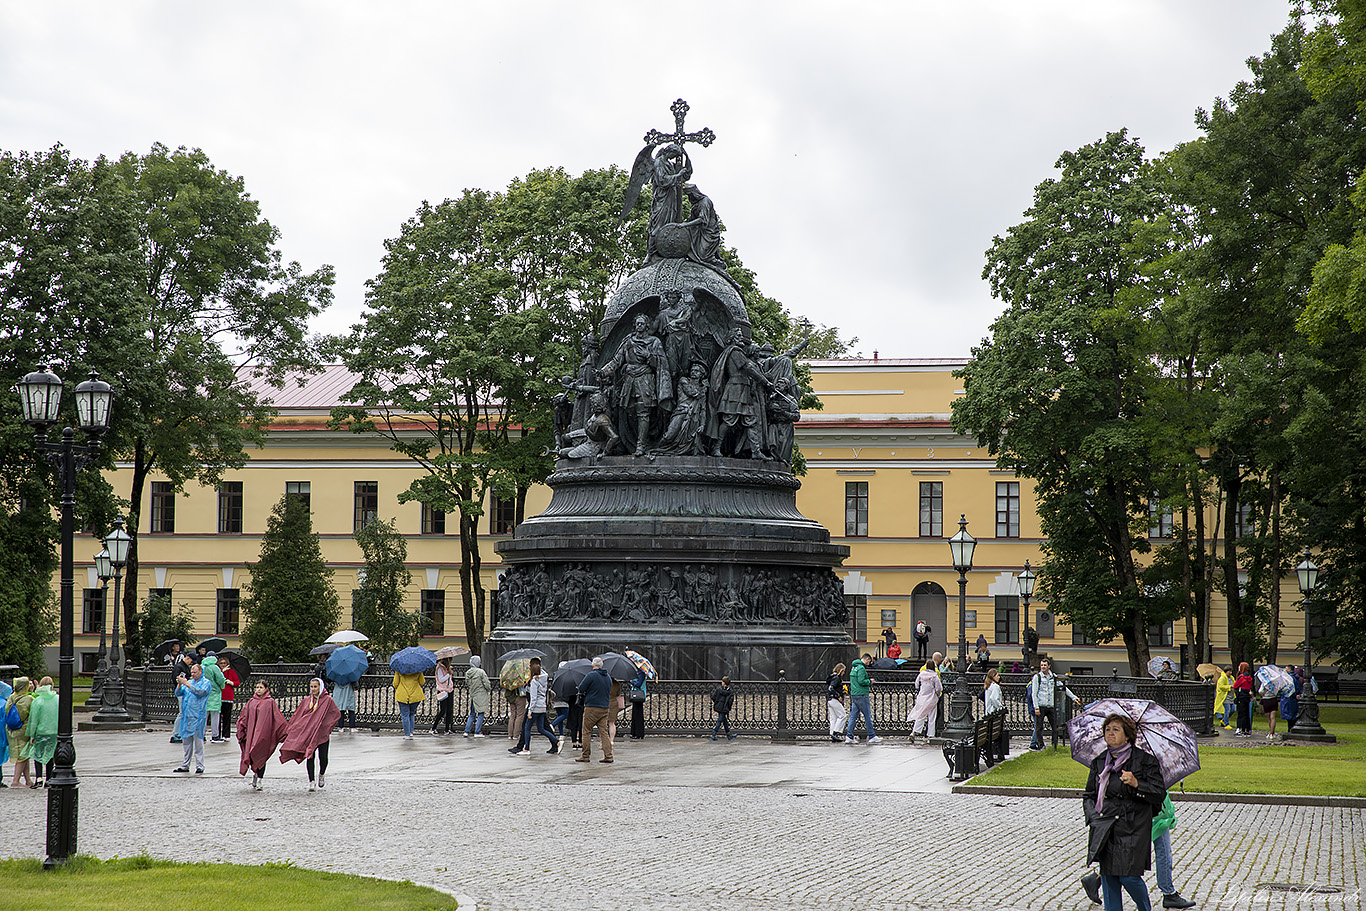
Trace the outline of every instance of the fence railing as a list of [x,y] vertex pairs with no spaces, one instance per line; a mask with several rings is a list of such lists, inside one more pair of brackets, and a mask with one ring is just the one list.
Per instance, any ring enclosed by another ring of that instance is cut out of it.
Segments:
[[[824,736],[828,733],[826,686],[822,681],[789,681],[781,677],[776,681],[736,681],[731,684],[735,694],[730,720],[732,731],[788,739],[798,736]],[[1064,685],[1086,704],[1113,694],[1112,687],[1141,698],[1157,701],[1201,735],[1213,733],[1213,684],[1186,682],[1159,682],[1148,678],[1060,677],[1056,702],[1062,739],[1075,707],[1062,691]],[[716,681],[651,681],[644,709],[646,731],[655,734],[689,735],[711,732],[716,720],[710,697]],[[179,709],[169,668],[127,669],[124,680],[130,716],[147,721],[172,723]],[[871,703],[874,725],[880,734],[910,734],[908,715],[915,701],[914,676],[899,672],[874,672]],[[379,730],[401,728],[392,683],[392,673],[368,673],[357,685],[357,727]],[[265,680],[283,711],[290,714],[307,692],[312,669],[306,665],[261,665],[253,670],[252,681],[237,688],[234,702],[239,707],[249,700],[256,680]],[[1006,703],[1006,728],[1013,734],[1033,731],[1033,716],[1028,710],[1025,691],[1031,676],[1007,674],[1000,680]],[[495,682],[484,728],[507,731],[508,708],[504,692]],[[437,709],[434,687],[429,681],[417,713],[417,726],[432,725]],[[458,725],[468,714],[469,700],[463,677],[456,674],[453,713]],[[982,674],[966,675],[973,698],[973,719],[983,716]],[[944,675],[945,704],[954,687],[954,676]]]

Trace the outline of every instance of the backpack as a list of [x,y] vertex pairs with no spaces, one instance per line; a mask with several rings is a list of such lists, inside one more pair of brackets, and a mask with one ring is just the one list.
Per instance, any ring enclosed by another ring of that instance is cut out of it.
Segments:
[[927,625],[924,620],[918,620],[915,629],[917,636],[925,636],[927,631]]
[[10,730],[19,730],[24,726],[24,722],[21,716],[17,703],[11,703],[5,718],[6,727]]

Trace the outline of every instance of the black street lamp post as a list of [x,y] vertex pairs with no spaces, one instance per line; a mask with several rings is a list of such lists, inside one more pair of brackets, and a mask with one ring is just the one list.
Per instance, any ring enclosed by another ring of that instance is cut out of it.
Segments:
[[23,421],[34,428],[37,449],[57,468],[61,493],[61,540],[59,656],[59,714],[53,773],[49,780],[47,818],[47,856],[43,865],[48,870],[67,862],[77,853],[78,781],[74,771],[75,750],[72,738],[72,700],[74,655],[73,604],[74,577],[73,554],[75,490],[76,473],[92,464],[99,454],[99,435],[108,428],[114,390],[94,372],[75,389],[78,425],[87,437],[85,444],[76,445],[74,428],[63,428],[61,442],[48,441],[47,432],[58,420],[63,381],[41,365],[38,370],[25,376],[14,388],[20,397]]
[[954,569],[960,574],[959,585],[959,639],[956,683],[950,699],[948,723],[944,733],[944,738],[955,740],[971,735],[973,726],[973,697],[967,680],[966,599],[967,573],[971,571],[976,541],[966,530],[967,522],[964,514],[960,514],[959,531],[949,541]]
[[1304,684],[1299,703],[1299,713],[1293,726],[1285,735],[1285,739],[1321,742],[1336,742],[1336,736],[1326,732],[1319,722],[1317,702],[1310,684],[1312,662],[1308,599],[1317,584],[1319,569],[1310,558],[1310,552],[1307,546],[1302,553],[1302,561],[1297,567],[1299,587],[1304,596],[1301,605],[1305,617],[1304,654],[1302,673]]
[[[1032,571],[1028,558],[1024,565],[1024,570],[1017,578],[1018,586],[1022,603],[1021,622],[1026,632],[1031,628],[1029,608],[1035,585],[1036,577]],[[1027,671],[1033,669],[1032,656],[1033,649],[1031,639],[1028,635],[1022,637],[1026,641],[1025,655]]]
[[112,565],[114,582],[114,613],[111,652],[106,676],[101,695],[100,708],[93,717],[94,722],[127,723],[133,721],[126,711],[125,694],[120,657],[123,651],[119,638],[120,588],[122,568],[126,565],[132,537],[124,530],[123,518],[115,518],[113,529],[104,541],[109,560]]
[[91,700],[101,699],[104,680],[108,670],[106,634],[108,605],[108,584],[113,572],[108,550],[104,549],[93,558],[101,586],[100,644],[97,653],[97,663],[91,686]]

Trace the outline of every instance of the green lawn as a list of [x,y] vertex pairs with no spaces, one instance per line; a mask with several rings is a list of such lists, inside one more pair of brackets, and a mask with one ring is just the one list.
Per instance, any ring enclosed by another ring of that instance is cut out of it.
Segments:
[[214,911],[255,911],[264,907],[276,911],[350,911],[360,908],[382,911],[453,911],[458,905],[453,898],[428,887],[341,874],[303,870],[286,865],[179,864],[143,856],[105,861],[81,856],[59,871],[45,872],[39,860],[0,860],[0,880],[3,884],[4,906],[34,911],[69,911],[73,908],[98,908],[102,911],[142,911],[165,904],[168,896],[213,896],[207,903]]
[[[1185,790],[1224,793],[1318,795],[1366,797],[1366,706],[1321,705],[1320,719],[1325,728],[1338,737],[1338,744],[1295,746],[1278,744],[1252,748],[1238,748],[1208,745],[1200,747],[1201,770],[1184,781]],[[973,784],[1025,787],[1051,787],[1084,788],[1088,770],[1073,760],[1066,748],[1022,755],[971,780]],[[1254,737],[1262,736],[1254,728]]]

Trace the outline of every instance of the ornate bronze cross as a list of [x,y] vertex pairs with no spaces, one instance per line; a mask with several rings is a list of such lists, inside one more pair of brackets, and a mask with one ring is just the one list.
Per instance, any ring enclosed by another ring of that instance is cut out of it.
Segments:
[[644,136],[644,142],[651,146],[671,142],[679,143],[694,142],[706,148],[717,138],[711,128],[704,128],[696,132],[684,133],[684,121],[689,108],[688,103],[682,99],[678,99],[671,106],[676,125],[675,131],[671,134],[652,129]]

